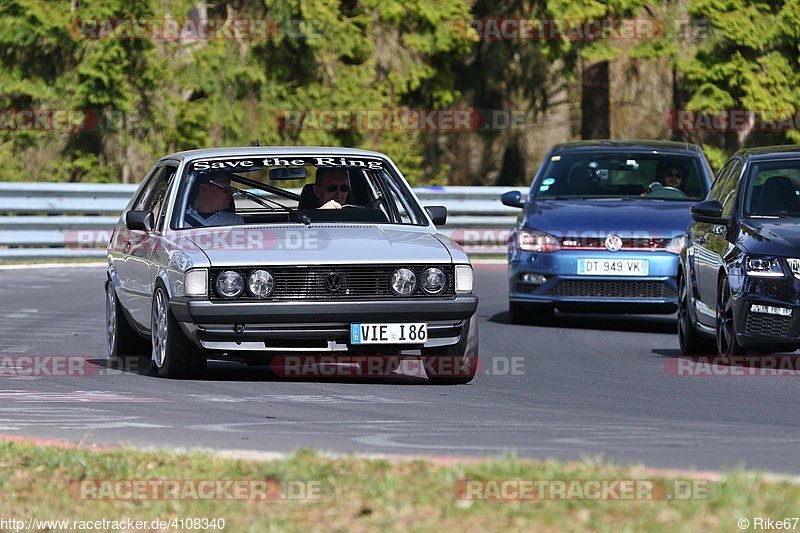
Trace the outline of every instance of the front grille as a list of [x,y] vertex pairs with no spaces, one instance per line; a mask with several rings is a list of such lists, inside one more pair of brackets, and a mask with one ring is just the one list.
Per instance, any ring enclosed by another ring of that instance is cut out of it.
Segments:
[[791,323],[792,318],[788,316],[771,315],[767,314],[750,312],[747,316],[745,327],[746,334],[773,336],[783,337],[787,336]]
[[[621,250],[649,250],[653,251],[666,249],[670,241],[670,238],[650,237],[621,237],[622,245]],[[561,240],[561,245],[563,249],[580,249],[605,250],[605,241],[606,237],[593,237],[567,237]]]
[[562,280],[550,291],[551,295],[561,297],[586,298],[629,299],[664,299],[676,297],[676,293],[671,287],[662,281],[622,280]]
[[[215,268],[211,270],[209,293],[212,299],[223,300],[216,293],[214,289],[216,278],[221,271],[235,270],[243,276],[246,285],[248,276],[253,270],[262,269],[270,271],[275,278],[275,287],[271,296],[262,300],[290,299],[346,299],[398,297],[390,290],[390,277],[397,268],[403,267],[412,269],[417,274],[417,288],[410,298],[451,297],[455,295],[453,265],[433,265],[413,266],[405,265],[387,266],[383,265],[367,266],[341,266],[270,266],[239,268]],[[421,273],[430,266],[441,268],[447,276],[447,284],[444,291],[436,295],[429,295],[420,288]],[[328,290],[325,283],[326,278],[332,271],[341,274],[344,280],[340,289],[334,293]],[[245,290],[237,300],[261,300],[253,297]]]

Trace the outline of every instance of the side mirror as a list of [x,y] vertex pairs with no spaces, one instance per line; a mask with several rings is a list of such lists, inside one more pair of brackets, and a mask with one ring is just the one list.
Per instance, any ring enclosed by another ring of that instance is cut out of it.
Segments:
[[519,208],[523,208],[525,204],[521,199],[521,195],[520,191],[510,191],[501,195],[501,202],[505,205],[510,207]]
[[722,217],[723,206],[718,200],[708,200],[697,203],[691,207],[691,214],[694,221],[715,224],[727,224],[728,220]]
[[447,218],[447,208],[443,206],[428,206],[424,208],[432,220],[433,224],[437,226],[445,225]]
[[154,218],[152,213],[148,211],[127,211],[125,220],[127,229],[132,230],[151,231],[154,225]]

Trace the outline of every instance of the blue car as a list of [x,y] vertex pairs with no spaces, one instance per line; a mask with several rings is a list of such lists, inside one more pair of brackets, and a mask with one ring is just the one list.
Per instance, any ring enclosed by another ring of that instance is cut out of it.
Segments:
[[552,314],[554,308],[569,311],[637,313],[672,313],[677,309],[678,295],[676,280],[679,259],[687,227],[691,221],[690,206],[706,196],[713,173],[700,147],[691,144],[661,141],[584,141],[557,145],[550,152],[536,174],[526,201],[522,201],[519,191],[506,192],[501,199],[505,205],[524,209],[509,238],[508,260],[509,284],[509,311],[513,323],[530,323]]

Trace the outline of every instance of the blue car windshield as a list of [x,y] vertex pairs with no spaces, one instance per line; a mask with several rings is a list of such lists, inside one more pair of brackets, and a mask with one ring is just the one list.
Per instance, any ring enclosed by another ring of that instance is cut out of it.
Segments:
[[696,157],[647,152],[637,153],[621,153],[575,152],[551,156],[533,189],[534,197],[543,199],[594,198],[614,198],[680,200],[694,201],[704,198],[707,191],[701,176],[700,162]]

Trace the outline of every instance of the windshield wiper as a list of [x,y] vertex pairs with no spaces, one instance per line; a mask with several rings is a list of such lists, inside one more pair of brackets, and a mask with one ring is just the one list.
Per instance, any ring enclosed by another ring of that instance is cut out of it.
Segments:
[[268,202],[275,205],[289,214],[289,219],[292,221],[304,224],[308,227],[311,223],[311,219],[306,214],[300,213],[295,210],[285,206],[278,202],[267,198],[263,198],[248,191],[219,183],[211,180],[211,183],[217,186],[227,190],[233,194],[239,194],[251,200],[256,202],[266,208],[273,209],[273,206],[267,203]]

